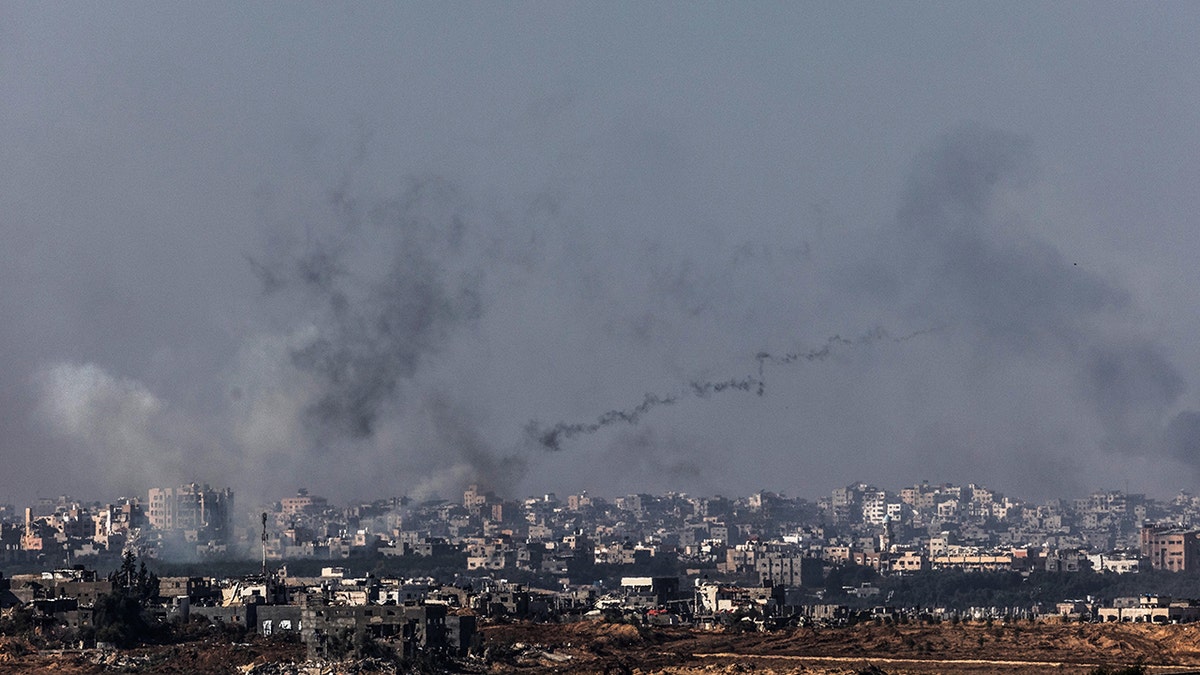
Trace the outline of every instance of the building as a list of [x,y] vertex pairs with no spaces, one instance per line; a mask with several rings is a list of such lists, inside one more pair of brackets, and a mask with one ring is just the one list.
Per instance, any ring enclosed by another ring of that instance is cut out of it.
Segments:
[[1141,531],[1141,553],[1143,557],[1149,559],[1151,568],[1155,570],[1164,570],[1174,572],[1194,571],[1200,567],[1200,531],[1191,530],[1159,525],[1145,525]]
[[1140,569],[1140,560],[1135,557],[1129,557],[1124,555],[1104,554],[1091,554],[1087,556],[1092,565],[1092,569],[1098,572],[1122,574],[1131,573],[1137,573]]
[[169,532],[184,532],[189,541],[224,541],[230,536],[234,496],[231,489],[215,490],[206,484],[192,483],[178,488],[150,488],[148,495],[148,520],[152,528]]
[[649,601],[648,606],[666,607],[667,603],[680,599],[680,583],[678,577],[621,577],[621,589],[628,594],[644,595]]
[[767,552],[755,559],[755,567],[759,577],[760,584],[764,586],[779,585],[794,587],[818,585],[822,578],[822,563],[820,559],[787,552]]
[[1200,620],[1200,607],[1195,600],[1173,600],[1168,596],[1142,595],[1133,602],[1114,602],[1114,606],[1109,608],[1100,608],[1097,613],[1100,621],[1107,622],[1185,623]]
[[294,497],[285,498],[281,500],[281,511],[283,515],[288,517],[303,514],[319,513],[328,508],[327,498],[310,495],[306,489],[300,488]]

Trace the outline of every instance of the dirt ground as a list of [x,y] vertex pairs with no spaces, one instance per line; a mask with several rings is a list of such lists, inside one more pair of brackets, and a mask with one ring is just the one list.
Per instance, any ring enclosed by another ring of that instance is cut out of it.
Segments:
[[[699,675],[730,673],[830,675],[837,674],[904,675],[956,673],[971,675],[1009,675],[1038,672],[1084,675],[1103,665],[1112,669],[1142,663],[1150,673],[1200,673],[1200,625],[1018,623],[1010,625],[961,624],[877,626],[872,624],[841,628],[802,628],[766,633],[712,632],[678,628],[640,628],[626,624],[582,622],[558,625],[510,624],[483,627],[488,660],[468,662],[459,672],[538,675],[560,673]],[[393,664],[365,662],[305,663],[302,645],[258,639],[239,644],[202,641],[113,652],[88,651],[40,652],[18,640],[0,638],[0,675],[43,673],[86,675],[106,673],[198,673],[259,675],[405,672]]]
[[106,673],[178,673],[219,674],[252,672],[265,674],[277,670],[276,665],[304,661],[304,648],[301,644],[257,639],[247,643],[231,644],[214,641],[200,641],[168,646],[155,646],[115,651],[86,650],[38,651],[24,641],[0,637],[0,675],[18,675],[52,673],[67,675],[86,675]]
[[1200,625],[1159,626],[1142,624],[960,624],[882,626],[864,625],[842,628],[805,628],[769,633],[717,633],[675,629],[640,629],[627,625],[581,623],[559,626],[508,625],[485,628],[494,659],[490,673],[665,673],[675,675],[710,673],[796,673],[821,674],[866,672],[896,674],[965,673],[983,675],[1038,672],[1089,673],[1102,665],[1113,669],[1141,663],[1152,673],[1200,672]]

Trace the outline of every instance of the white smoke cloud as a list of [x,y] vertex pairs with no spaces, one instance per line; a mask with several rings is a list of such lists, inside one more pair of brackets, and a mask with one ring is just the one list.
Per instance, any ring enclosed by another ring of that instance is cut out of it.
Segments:
[[59,362],[40,369],[34,377],[39,396],[37,411],[39,419],[54,432],[72,442],[80,462],[77,469],[103,477],[109,485],[119,485],[138,494],[152,481],[175,475],[185,446],[182,419],[175,415],[166,404],[143,384],[133,379],[114,376],[95,364]]
[[142,384],[131,379],[114,377],[94,364],[57,363],[43,370],[38,377],[43,393],[41,412],[49,422],[66,434],[81,438],[98,438],[108,442],[142,445],[148,441],[146,430],[151,420],[162,412],[163,403]]

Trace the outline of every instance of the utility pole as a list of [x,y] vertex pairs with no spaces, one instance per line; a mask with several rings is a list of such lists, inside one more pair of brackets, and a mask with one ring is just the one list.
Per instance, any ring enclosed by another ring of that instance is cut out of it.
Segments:
[[262,529],[261,537],[262,547],[262,575],[265,582],[267,573],[266,568],[266,550],[268,537],[267,528],[267,524],[268,514],[264,511],[261,515]]

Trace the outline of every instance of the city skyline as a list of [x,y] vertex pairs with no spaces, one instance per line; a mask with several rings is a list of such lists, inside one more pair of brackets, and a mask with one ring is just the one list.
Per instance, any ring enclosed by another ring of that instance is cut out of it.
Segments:
[[[846,490],[878,491],[898,499],[907,492],[919,490],[963,492],[969,502],[974,489],[993,497],[1011,500],[1015,503],[1035,505],[1058,502],[1069,503],[1105,495],[1120,495],[1162,503],[1197,497],[1193,491],[1181,490],[1171,495],[1160,495],[1131,491],[1126,487],[1094,487],[1079,496],[1053,495],[1046,497],[1032,497],[981,482],[934,481],[923,479],[910,484],[887,484],[853,480],[823,492],[802,494],[794,491],[760,489],[747,492],[700,493],[683,490],[607,492],[585,489],[560,494],[554,491],[540,491],[519,495],[499,494],[477,483],[468,484],[456,492],[435,495],[423,500],[404,494],[373,493],[332,500],[319,489],[302,486],[284,492],[265,494],[253,491],[242,496],[249,500],[244,506],[254,512],[273,505],[287,511],[289,502],[320,503],[322,507],[335,509],[373,503],[392,502],[406,506],[418,506],[424,503],[465,503],[470,495],[486,496],[486,501],[512,503],[551,502],[563,505],[572,499],[589,498],[608,502],[640,495],[664,498],[747,500],[766,496],[815,504],[835,493]],[[224,485],[193,481],[177,485],[149,485],[138,493],[84,496],[67,494],[41,495],[28,502],[7,500],[0,495],[0,505],[19,509],[39,505],[47,507],[73,504],[90,505],[101,504],[118,505],[137,501],[149,506],[156,493],[211,491],[215,494],[241,494]]]
[[[512,569],[545,575],[585,573],[592,566],[668,566],[698,577],[706,565],[721,574],[786,574],[785,585],[800,585],[795,575],[816,573],[813,564],[858,566],[886,574],[944,570],[976,571],[1137,573],[1141,571],[1194,572],[1200,565],[1200,497],[1181,492],[1168,502],[1115,490],[1094,492],[1083,498],[1027,501],[978,484],[924,483],[888,490],[861,481],[809,499],[767,492],[713,497],[680,494],[630,494],[609,499],[584,492],[560,497],[550,494],[513,501],[471,484],[456,498],[418,502],[404,498],[360,499],[343,506],[304,489],[271,503],[243,503],[231,489],[198,484],[150,488],[146,499],[120,499],[106,504],[84,503],[66,497],[43,499],[22,509],[0,504],[0,563],[7,566],[71,564],[88,560],[100,566],[131,554],[169,562],[242,561],[322,561],[386,559],[437,559],[467,571]],[[783,567],[760,570],[758,554],[772,554]]]

